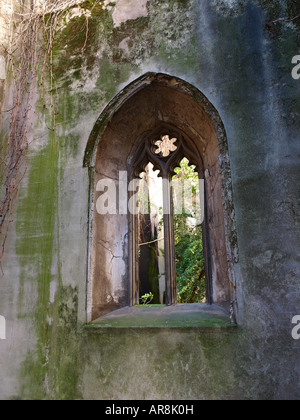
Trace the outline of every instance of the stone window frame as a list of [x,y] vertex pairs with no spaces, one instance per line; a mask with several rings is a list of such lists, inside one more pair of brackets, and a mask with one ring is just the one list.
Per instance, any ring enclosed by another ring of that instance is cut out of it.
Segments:
[[[234,272],[233,267],[239,260],[239,254],[235,222],[230,163],[227,137],[223,123],[217,111],[208,99],[195,87],[179,78],[165,74],[155,73],[148,73],[131,83],[116,96],[107,106],[101,114],[94,127],[89,137],[85,153],[83,166],[89,170],[90,188],[88,210],[88,235],[87,258],[87,288],[86,311],[88,324],[94,319],[92,312],[93,288],[92,257],[94,249],[93,239],[95,192],[95,170],[98,151],[104,134],[118,112],[135,96],[152,85],[166,87],[171,90],[175,90],[186,96],[197,105],[210,120],[217,139],[219,151],[218,166],[219,173],[222,178],[221,193],[220,197],[224,221],[225,240],[223,253],[226,258],[226,282],[224,293],[227,297],[225,302],[220,302],[213,298],[211,303],[215,303],[231,312],[232,318],[236,320],[237,309],[236,305],[237,283]],[[213,189],[210,170],[204,168],[206,190]],[[215,279],[211,279],[211,289],[213,289]],[[129,297],[128,304],[133,302]],[[132,163],[132,155],[128,161]]]

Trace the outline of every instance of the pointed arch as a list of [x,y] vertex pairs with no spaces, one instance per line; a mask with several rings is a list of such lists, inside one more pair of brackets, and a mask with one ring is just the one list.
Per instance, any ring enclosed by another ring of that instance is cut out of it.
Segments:
[[125,104],[132,98],[140,92],[149,87],[155,88],[157,86],[175,90],[189,97],[191,100],[196,102],[210,118],[213,126],[218,135],[220,151],[223,154],[228,152],[227,141],[224,125],[217,110],[202,92],[189,83],[179,78],[165,74],[149,72],[139,78],[131,83],[117,94],[102,112],[95,124],[90,134],[84,156],[83,166],[92,168],[95,167],[96,156],[97,150],[103,134],[111,122],[115,114],[120,111]]

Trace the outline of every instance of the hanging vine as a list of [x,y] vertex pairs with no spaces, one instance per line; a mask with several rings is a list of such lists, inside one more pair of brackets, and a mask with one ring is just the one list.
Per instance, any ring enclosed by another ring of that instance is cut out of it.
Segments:
[[[9,77],[9,88],[11,92],[12,104],[7,110],[2,110],[2,116],[9,121],[9,127],[7,131],[2,137],[0,143],[0,175],[2,186],[0,206],[0,266],[2,261],[8,234],[9,227],[13,220],[14,209],[20,184],[27,171],[28,150],[30,139],[34,95],[38,87],[41,98],[47,97],[48,104],[47,108],[51,115],[51,125],[50,130],[55,131],[56,123],[56,92],[55,79],[53,73],[53,46],[62,16],[70,9],[83,3],[82,0],[2,0],[2,9],[10,11],[2,16],[10,32],[10,40],[8,45],[1,45],[7,64],[7,73]],[[103,0],[91,1],[88,2],[92,8]],[[86,23],[86,44],[88,37],[88,17]]]

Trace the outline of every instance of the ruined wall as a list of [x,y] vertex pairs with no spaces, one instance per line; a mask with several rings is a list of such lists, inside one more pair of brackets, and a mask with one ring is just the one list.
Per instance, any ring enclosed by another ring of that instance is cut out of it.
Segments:
[[[265,28],[266,23],[281,17],[294,17],[297,13],[295,4],[287,0],[266,1],[262,0],[119,0],[114,4],[106,1],[92,8],[88,2],[73,10],[64,20],[54,45],[53,68],[58,97],[55,132],[51,130],[51,114],[41,97],[35,97],[32,140],[30,145],[28,170],[20,191],[13,225],[10,232],[2,265],[4,274],[0,279],[0,314],[7,320],[7,340],[0,340],[0,398],[46,399],[165,398],[185,399],[226,398],[300,398],[299,342],[291,339],[292,317],[300,313],[299,258],[299,82],[291,77],[291,60],[299,51],[299,25],[285,22]],[[120,90],[147,72],[162,72],[181,78],[198,88],[218,110],[227,132],[240,256],[234,267],[237,289],[238,325],[236,329],[194,329],[86,330],[86,287],[89,174],[83,163],[88,138],[101,112]]]

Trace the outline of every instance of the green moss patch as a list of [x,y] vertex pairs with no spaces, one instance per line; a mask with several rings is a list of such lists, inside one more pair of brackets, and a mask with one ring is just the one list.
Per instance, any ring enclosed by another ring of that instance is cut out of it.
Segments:
[[126,308],[113,313],[97,320],[87,326],[88,329],[109,328],[231,328],[235,326],[230,322],[230,317],[220,309],[213,307],[211,308],[207,305],[176,305],[172,307],[168,307],[160,305],[150,305],[142,306],[140,305],[133,308]]

